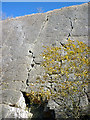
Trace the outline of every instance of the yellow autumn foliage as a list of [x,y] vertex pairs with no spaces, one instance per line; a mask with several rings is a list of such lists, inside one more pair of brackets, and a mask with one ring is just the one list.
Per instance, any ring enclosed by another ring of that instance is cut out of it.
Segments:
[[[49,99],[54,97],[55,98],[59,96],[66,98],[69,96],[71,96],[72,101],[73,99],[73,95],[77,95],[77,94],[81,95],[83,92],[83,88],[88,86],[88,82],[89,78],[88,74],[89,72],[88,70],[90,62],[89,63],[89,59],[90,59],[88,55],[90,52],[90,48],[84,43],[77,40],[76,42],[69,39],[65,45],[60,45],[59,47],[55,46],[56,47],[50,46],[44,46],[44,50],[41,55],[43,59],[41,66],[43,67],[45,71],[45,75],[43,75],[43,80],[39,79],[41,80],[36,81],[37,85],[39,82],[38,92],[31,92],[31,93],[36,100],[37,97],[37,101],[43,100],[49,100]],[[51,87],[46,86],[48,85],[49,83]],[[35,83],[34,86],[35,87],[37,87]],[[43,89],[46,87],[48,89]],[[62,51],[64,51],[64,55],[63,53]],[[42,97],[42,100],[41,99]],[[33,101],[34,103],[34,100]]]

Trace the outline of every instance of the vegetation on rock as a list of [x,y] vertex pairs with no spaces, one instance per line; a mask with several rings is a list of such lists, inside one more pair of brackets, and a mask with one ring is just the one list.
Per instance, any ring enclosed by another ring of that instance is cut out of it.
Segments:
[[[36,83],[32,83],[31,86],[32,89],[30,93],[26,95],[30,96],[31,102],[32,103],[36,104],[40,104],[44,103],[50,99],[57,100],[55,99],[59,100],[58,104],[64,108],[64,111],[66,114],[65,118],[71,116],[75,118],[79,118],[80,116],[81,109],[80,106],[80,99],[85,93],[86,88],[87,90],[89,77],[88,75],[89,61],[88,53],[89,55],[89,47],[85,44],[84,43],[77,40],[78,41],[73,41],[69,39],[68,40],[66,44],[61,44],[59,47],[55,46],[44,46],[45,49],[41,55],[43,57],[43,61],[41,65],[44,68],[45,72],[42,77],[37,77]],[[33,90],[33,88],[34,87],[37,89]],[[68,113],[66,112],[69,111]]]

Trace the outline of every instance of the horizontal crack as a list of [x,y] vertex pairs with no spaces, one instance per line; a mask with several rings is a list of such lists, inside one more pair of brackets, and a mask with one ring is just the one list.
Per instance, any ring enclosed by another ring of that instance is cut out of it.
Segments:
[[3,101],[2,105],[7,105],[11,107],[19,108],[21,109],[23,108],[19,107],[15,104],[11,104],[5,103]]
[[21,107],[19,107],[15,104],[11,104],[8,106],[19,108]]

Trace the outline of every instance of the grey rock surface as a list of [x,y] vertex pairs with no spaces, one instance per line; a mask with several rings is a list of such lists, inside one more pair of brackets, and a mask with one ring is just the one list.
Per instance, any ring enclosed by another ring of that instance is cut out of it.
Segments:
[[[3,105],[0,105],[0,115],[3,115],[1,116],[0,117],[1,118],[2,117],[3,118],[31,118],[32,116],[32,114],[30,113],[28,113],[28,111],[17,107],[9,106],[5,104],[1,104]],[[1,110],[1,108],[2,108],[2,109]]]
[[[29,83],[34,82],[39,74],[40,77],[43,73],[43,68],[40,67],[40,62],[41,64],[42,59],[40,55],[43,50],[43,45],[49,45],[47,46],[54,45],[60,45],[60,42],[64,43],[67,42],[67,39],[83,41],[84,43],[88,44],[88,3],[85,3],[85,4],[63,8],[47,12],[48,13],[41,13],[23,16],[2,21],[0,21],[0,28],[2,32],[2,38],[0,36],[0,40],[2,39],[2,49],[0,53],[2,53],[2,59],[0,63],[2,70],[2,79],[0,82],[0,88],[1,92],[0,95],[2,96],[0,99],[0,106],[4,105],[3,106],[4,118],[8,117],[13,118],[17,117],[22,118],[26,118],[30,114],[29,113],[25,111],[26,104],[25,103],[25,99],[22,93],[23,92],[29,92],[30,90]],[[9,111],[10,115],[6,116]],[[2,26],[2,30],[1,28],[1,24]],[[17,106],[18,108],[15,107]],[[1,106],[0,109],[1,111]]]

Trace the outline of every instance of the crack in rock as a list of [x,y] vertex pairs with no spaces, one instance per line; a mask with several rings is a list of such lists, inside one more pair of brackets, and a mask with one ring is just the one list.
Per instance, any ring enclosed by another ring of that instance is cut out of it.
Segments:
[[35,63],[36,64],[39,65],[40,65],[40,63],[35,61],[35,57],[32,51],[30,50],[29,49],[29,53],[33,54],[32,55],[34,65],[33,63],[32,65],[31,63],[31,67],[35,67],[34,66]]
[[28,81],[29,83],[29,78],[31,69],[29,69],[28,72],[27,76],[26,85],[29,86]]
[[48,17],[47,13],[44,21],[41,26],[40,30],[36,39],[34,43],[36,43],[38,39],[39,38],[41,33],[45,28],[49,20],[49,15]]
[[41,63],[40,62],[36,62],[35,59],[35,57],[32,51],[30,49],[29,52],[30,53],[32,58],[33,58],[32,63],[30,65],[31,68],[29,68],[28,73],[27,80],[26,81],[26,85],[29,86],[28,81],[29,83],[29,79],[30,73],[32,69],[35,65],[40,65]]
[[71,25],[71,32],[73,30],[73,26],[71,18],[69,18]]
[[[42,27],[41,25],[40,33],[42,33],[41,32],[45,27],[46,26],[49,19],[49,17],[46,13],[46,15],[45,22],[44,20]],[[39,35],[40,35],[40,34],[39,34]]]
[[69,16],[69,20],[71,25],[71,30],[69,34],[68,33],[67,41],[71,35],[71,33],[73,29],[73,24],[71,18]]
[[21,108],[19,107],[15,104],[11,104],[8,106],[12,107]]
[[84,90],[84,92],[87,97],[88,101],[89,103],[90,101],[90,97],[86,91],[85,87]]
[[17,104],[10,104],[3,102],[4,105],[9,105],[7,106],[18,108],[23,109],[21,107],[16,105]]

